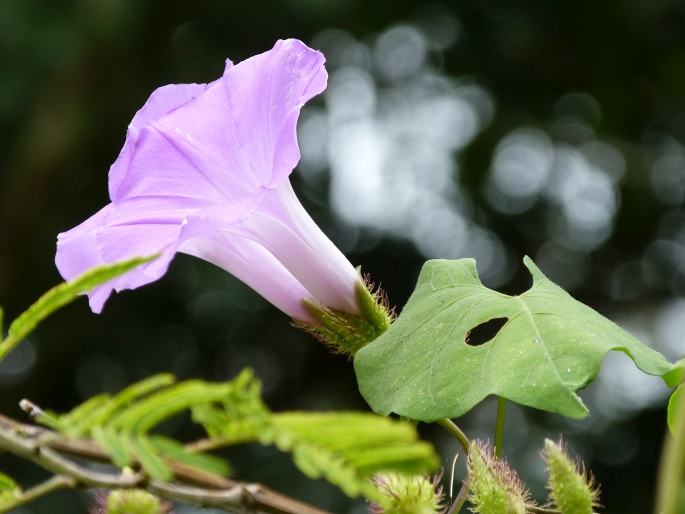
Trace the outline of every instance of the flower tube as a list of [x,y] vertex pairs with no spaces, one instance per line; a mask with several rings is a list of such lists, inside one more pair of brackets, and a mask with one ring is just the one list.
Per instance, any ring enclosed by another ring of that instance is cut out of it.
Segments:
[[160,254],[158,258],[94,289],[89,295],[91,309],[98,313],[113,290],[134,289],[162,277],[176,252],[193,255],[218,265],[243,281],[300,324],[309,328],[321,325],[321,314],[331,312],[364,318],[363,296],[370,294],[352,265],[315,224],[294,194],[288,177],[300,159],[296,135],[296,123],[303,104],[325,89],[327,80],[323,55],[296,40],[278,41],[273,49],[234,65],[228,60],[223,77],[209,84],[170,85],[157,89],[129,125],[125,145],[109,172],[109,192],[111,203],[83,223],[58,236],[56,264],[63,277],[68,280],[97,265],[117,262],[130,257]]

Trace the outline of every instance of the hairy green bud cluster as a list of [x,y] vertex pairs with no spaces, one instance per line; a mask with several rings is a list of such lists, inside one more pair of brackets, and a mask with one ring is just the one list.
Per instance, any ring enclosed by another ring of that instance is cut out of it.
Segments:
[[468,461],[468,477],[469,499],[472,504],[471,511],[475,513],[488,514],[525,514],[528,503],[529,494],[515,471],[511,469],[507,462],[496,458],[493,450],[488,444],[481,441],[475,441],[471,444]]
[[425,475],[406,475],[390,472],[377,475],[373,480],[373,484],[377,487],[381,495],[377,502],[370,506],[369,512],[373,514],[438,514],[446,512],[446,508],[443,504],[444,497],[441,487],[438,486],[440,474],[432,479]]
[[96,497],[96,503],[90,510],[90,514],[169,514],[172,506],[171,502],[162,500],[146,491],[139,489],[131,489],[129,490],[116,490],[112,491],[107,494],[101,494]]
[[394,318],[394,311],[390,308],[386,295],[367,280],[359,281],[356,291],[359,314],[353,314],[329,308],[307,299],[302,300],[306,308],[318,320],[317,324],[303,322],[298,320],[294,320],[294,325],[310,333],[325,344],[333,348],[336,352],[354,357],[357,351],[378,337],[388,329]]
[[588,476],[580,460],[573,460],[568,456],[566,446],[560,441],[556,443],[546,438],[543,455],[547,464],[549,476],[549,481],[547,486],[550,491],[550,498],[554,507],[564,514],[592,514],[594,507],[598,506],[599,493],[592,477]]

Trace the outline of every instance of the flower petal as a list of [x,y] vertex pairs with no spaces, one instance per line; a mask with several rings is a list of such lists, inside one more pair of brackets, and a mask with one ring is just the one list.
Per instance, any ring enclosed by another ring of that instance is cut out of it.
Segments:
[[62,276],[69,281],[94,266],[113,263],[135,256],[150,256],[160,253],[160,257],[98,287],[89,295],[91,308],[95,312],[99,312],[112,290],[132,289],[156,280],[165,273],[177,247],[183,218],[183,212],[176,210],[169,203],[167,211],[157,209],[149,210],[150,205],[155,205],[157,199],[135,199],[135,201],[123,202],[117,205],[110,204],[80,225],[58,236],[56,264]]
[[183,241],[178,251],[201,258],[224,269],[245,283],[282,311],[296,319],[312,323],[317,322],[304,307],[301,299],[313,297],[311,293],[271,254],[262,246],[255,242],[218,229],[199,218],[194,218],[184,228]]
[[310,293],[310,297],[327,307],[358,315],[359,309],[356,294],[356,287],[360,279],[356,271],[347,259],[314,222],[298,200],[289,181],[284,181],[276,188],[269,190],[255,211],[239,225],[230,228],[233,232],[256,241],[271,253]]
[[[126,177],[133,154],[134,154],[140,130],[149,123],[161,117],[203,93],[210,86],[206,84],[175,84],[161,87],[154,91],[143,107],[138,111],[129,125],[124,146],[115,162],[110,168],[109,179],[109,193],[111,201],[115,199],[122,182]],[[230,66],[229,60],[226,66]]]
[[176,194],[185,190],[189,196],[228,201],[242,198],[263,186],[272,187],[288,176],[300,158],[296,137],[296,121],[303,103],[324,89],[327,80],[323,56],[297,40],[278,41],[273,50],[246,60],[230,68],[202,94],[142,128],[137,138],[134,155],[125,164],[129,168],[112,195],[113,202],[134,196]]
[[213,83],[170,86],[157,89],[131,122],[124,147],[110,170],[110,205],[79,226],[59,236],[56,261],[62,275],[69,280],[92,266],[136,256],[161,253],[161,257],[97,288],[90,296],[92,310],[99,312],[111,291],[137,287],[155,280],[165,273],[174,254],[178,251],[201,257],[231,272],[285,312],[301,321],[316,322],[302,303],[303,298],[313,299],[330,308],[357,314],[356,289],[359,278],[349,262],[312,221],[295,196],[288,178],[300,157],[296,136],[296,124],[302,104],[325,88],[327,77],[323,56],[296,40],[279,41],[272,50],[232,66],[229,60],[223,77]]

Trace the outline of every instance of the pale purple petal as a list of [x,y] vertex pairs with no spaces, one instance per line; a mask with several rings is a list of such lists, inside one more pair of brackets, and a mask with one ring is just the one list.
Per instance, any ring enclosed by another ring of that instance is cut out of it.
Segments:
[[[111,201],[115,199],[120,186],[126,176],[137,142],[140,130],[149,123],[161,117],[203,93],[210,86],[206,84],[180,84],[178,85],[169,85],[158,88],[150,97],[144,106],[138,111],[129,125],[124,146],[115,162],[110,168],[109,181],[109,192]],[[229,61],[226,67],[231,67]]]
[[230,227],[233,232],[256,241],[270,252],[310,293],[310,297],[327,307],[359,314],[356,299],[356,285],[360,277],[346,258],[314,222],[298,200],[289,181],[284,181],[276,188],[269,190],[257,209],[240,226]]
[[[138,267],[118,278],[96,287],[89,296],[91,308],[95,312],[99,312],[112,290],[132,289],[156,280],[165,273],[177,247],[182,223],[178,212],[171,210],[147,210],[155,202],[148,199],[136,199],[132,202],[124,202],[118,205],[110,204],[80,225],[58,236],[56,263],[58,269],[66,280],[72,279],[94,266],[113,263],[136,256],[149,256],[161,254],[156,260]],[[154,217],[145,216],[152,211]]]
[[327,79],[321,54],[310,50],[299,41],[290,40],[277,43],[273,50],[248,59],[229,69],[201,95],[187,102],[140,130],[135,155],[130,159],[125,177],[112,197],[113,201],[134,196],[175,194],[188,188],[188,195],[230,201],[244,197],[261,187],[272,187],[290,174],[300,158],[295,129],[299,110],[306,101],[323,90]]
[[91,307],[98,313],[111,291],[134,288],[155,280],[165,273],[174,254],[179,251],[200,257],[231,272],[289,315],[299,320],[315,322],[303,306],[302,298],[314,299],[327,307],[357,313],[356,288],[359,278],[349,262],[317,227],[296,198],[287,178],[300,158],[295,126],[302,105],[325,88],[327,78],[323,56],[295,40],[279,41],[272,50],[232,66],[229,60],[223,77],[212,83],[169,86],[158,89],[131,121],[123,150],[110,170],[110,204],[91,218],[58,238],[57,266],[67,280],[96,265],[160,253],[161,257],[97,288],[90,296]]
[[195,256],[219,266],[244,282],[278,308],[295,319],[315,323],[316,321],[304,307],[301,299],[312,297],[311,293],[302,286],[282,264],[262,246],[250,240],[223,233],[213,227],[210,230],[202,220],[196,219],[183,228],[186,238],[179,248],[180,252]]

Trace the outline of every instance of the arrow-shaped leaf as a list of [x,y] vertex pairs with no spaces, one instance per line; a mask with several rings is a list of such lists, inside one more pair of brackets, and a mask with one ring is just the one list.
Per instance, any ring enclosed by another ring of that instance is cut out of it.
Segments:
[[[647,347],[592,309],[575,300],[562,289],[548,280],[529,258],[523,261],[533,276],[532,288],[518,296],[508,296],[486,288],[479,280],[474,259],[465,259],[453,261],[433,260],[424,265],[415,291],[401,314],[385,333],[357,353],[354,364],[361,393],[376,412],[386,414],[392,412],[417,420],[429,421],[462,416],[489,395],[497,395],[518,403],[576,418],[585,417],[589,412],[576,393],[596,377],[605,354],[610,350],[624,351],[644,373],[663,377],[672,386],[676,369],[659,353]],[[502,326],[489,341],[476,345],[468,338],[493,320],[498,320]]]

